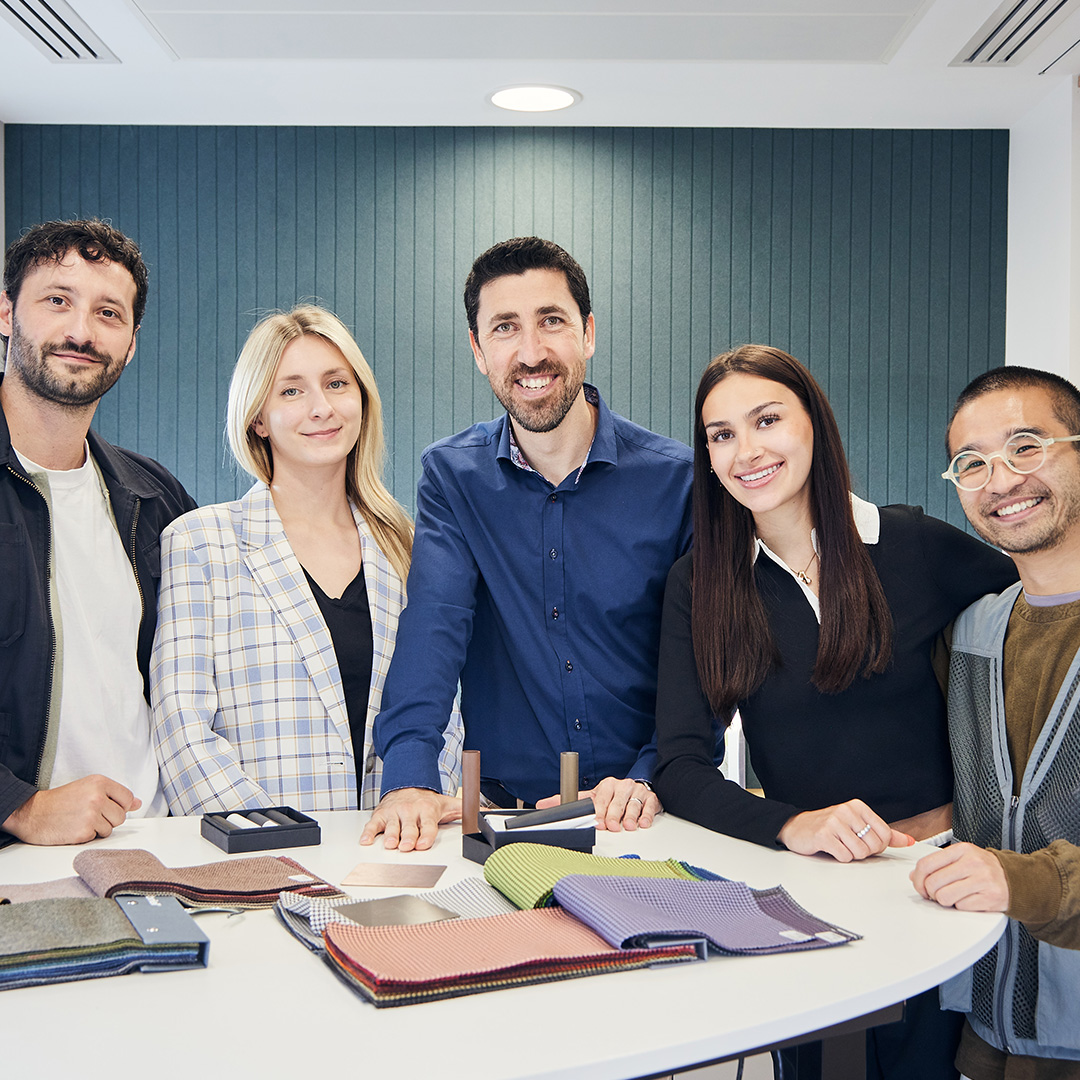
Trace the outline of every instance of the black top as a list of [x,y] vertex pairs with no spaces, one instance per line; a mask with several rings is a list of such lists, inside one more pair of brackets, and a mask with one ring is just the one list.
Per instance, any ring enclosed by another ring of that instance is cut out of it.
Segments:
[[893,616],[893,657],[887,672],[865,679],[861,674],[840,694],[822,694],[810,683],[817,652],[819,626],[814,612],[793,576],[761,551],[755,564],[755,577],[782,662],[739,707],[752,764],[767,796],[763,801],[722,777],[713,763],[717,723],[700,687],[692,647],[690,613],[691,554],[675,563],[668,579],[661,635],[657,711],[659,762],[653,784],[664,806],[673,813],[729,835],[767,845],[775,844],[778,832],[793,814],[859,798],[890,822],[951,802],[953,782],[944,700],[930,660],[937,634],[977,597],[1006,588],[1019,576],[1011,559],[948,524],[924,515],[918,506],[881,507],[879,543],[866,545]]
[[365,766],[364,747],[366,720],[372,671],[373,645],[373,632],[363,570],[363,566],[339,598],[328,597],[306,570],[305,574],[330,633],[341,677],[353,748],[357,782],[358,806]]

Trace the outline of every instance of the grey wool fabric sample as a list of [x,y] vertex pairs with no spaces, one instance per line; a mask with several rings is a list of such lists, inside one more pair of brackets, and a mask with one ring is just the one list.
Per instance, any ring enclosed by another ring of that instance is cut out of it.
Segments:
[[137,942],[141,939],[115,902],[104,903],[96,899],[42,899],[32,903],[5,905],[0,909],[0,958],[77,948],[86,949],[119,942]]

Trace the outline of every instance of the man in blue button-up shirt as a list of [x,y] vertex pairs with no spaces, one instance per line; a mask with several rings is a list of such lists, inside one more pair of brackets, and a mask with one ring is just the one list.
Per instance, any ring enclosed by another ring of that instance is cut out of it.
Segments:
[[424,451],[408,597],[375,731],[376,750],[384,760],[383,797],[360,841],[367,844],[384,831],[386,847],[430,848],[439,824],[460,816],[460,801],[440,795],[437,761],[444,723],[460,681],[467,748],[482,750],[483,791],[497,804],[542,803],[559,789],[559,752],[578,752],[582,786],[593,796],[601,828],[647,827],[661,806],[648,786],[655,762],[654,711],[662,594],[668,570],[691,545],[691,450],[613,414],[583,377],[596,342],[587,282],[579,265],[558,245],[532,237],[505,241],[479,256],[466,283],[465,302],[474,357],[508,414],[436,443]]

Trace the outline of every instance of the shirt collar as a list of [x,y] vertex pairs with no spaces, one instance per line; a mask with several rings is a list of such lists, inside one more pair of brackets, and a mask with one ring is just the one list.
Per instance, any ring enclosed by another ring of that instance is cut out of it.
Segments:
[[[598,410],[596,430],[589,449],[575,476],[574,483],[578,482],[585,467],[591,462],[602,461],[617,465],[617,452],[612,414],[594,386],[585,382],[583,389],[587,402]],[[508,459],[515,467],[525,472],[536,472],[526,460],[515,439],[510,419],[507,413],[496,457]]]
[[[864,544],[871,545],[879,542],[880,534],[880,511],[877,505],[861,499],[852,493],[850,496],[854,521],[861,540]],[[774,561],[783,566],[783,562],[764,545],[760,539],[756,539],[752,561],[756,561],[758,554],[763,548]],[[816,528],[811,533],[811,540],[815,551],[818,551]]]

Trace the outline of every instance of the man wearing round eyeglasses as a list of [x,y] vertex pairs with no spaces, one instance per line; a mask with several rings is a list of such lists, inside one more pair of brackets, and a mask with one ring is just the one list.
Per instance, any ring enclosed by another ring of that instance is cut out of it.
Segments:
[[1013,555],[1022,581],[1001,594],[984,597],[961,615],[953,633],[948,705],[955,774],[953,830],[958,842],[920,860],[911,876],[916,889],[926,898],[959,910],[1003,911],[1011,917],[1000,943],[969,970],[941,987],[942,1006],[969,1014],[956,1064],[970,1080],[1080,1078],[1080,755],[1080,433],[1080,390],[1057,374],[1009,366],[980,375],[960,395],[946,434],[951,463],[942,476],[955,484],[966,515],[979,535]]

